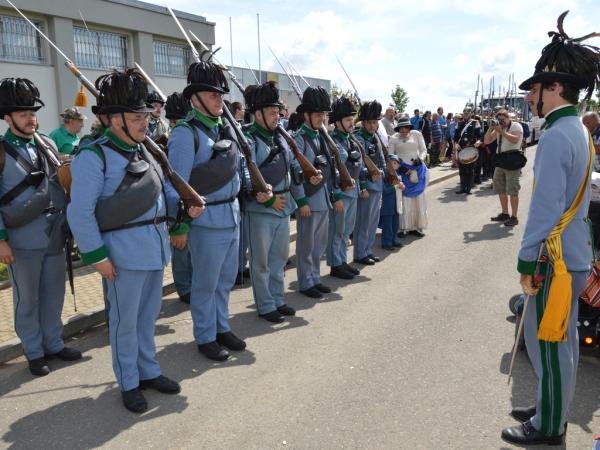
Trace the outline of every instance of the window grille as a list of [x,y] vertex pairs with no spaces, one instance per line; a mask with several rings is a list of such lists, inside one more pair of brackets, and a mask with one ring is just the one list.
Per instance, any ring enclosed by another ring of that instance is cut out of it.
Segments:
[[186,46],[163,42],[154,41],[154,51],[155,73],[159,75],[168,75],[185,77],[191,60],[191,50]]
[[127,65],[127,37],[116,33],[98,31],[75,27],[74,28],[75,63],[81,68],[100,69],[125,68]]
[[[0,16],[0,59],[8,61],[27,62],[41,63],[44,60],[42,54],[41,41],[38,34],[25,20],[9,16]],[[34,22],[36,26],[43,30],[43,25],[38,22]]]

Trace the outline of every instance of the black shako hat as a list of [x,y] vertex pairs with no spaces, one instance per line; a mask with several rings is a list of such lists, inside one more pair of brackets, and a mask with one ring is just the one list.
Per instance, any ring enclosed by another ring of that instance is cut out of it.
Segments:
[[4,115],[19,111],[36,111],[45,106],[43,102],[40,98],[40,94],[38,89],[30,80],[23,78],[5,78],[0,81],[0,118],[4,118]]
[[[189,99],[194,93],[204,91],[216,92],[224,94],[229,92],[229,86],[226,78],[223,72],[223,68],[210,60],[213,54],[207,50],[201,54],[199,62],[195,62],[190,65],[188,69],[187,81],[188,85],[183,89],[183,95]],[[203,60],[204,54],[210,54],[208,60]]]
[[165,118],[172,120],[177,120],[185,118],[191,109],[192,108],[189,99],[185,98],[182,93],[175,92],[168,96],[164,109],[165,109]]
[[600,81],[600,48],[582,44],[583,41],[593,37],[599,37],[600,33],[593,33],[577,38],[570,38],[563,29],[563,21],[569,11],[565,11],[558,17],[557,24],[558,32],[552,31],[547,33],[552,39],[551,43],[545,46],[542,51],[541,56],[536,64],[533,76],[522,82],[518,87],[523,90],[530,90],[534,83],[556,82],[569,83],[579,88],[587,91],[585,99],[589,99],[595,90],[596,83]]
[[164,106],[165,102],[161,96],[155,91],[153,91],[148,94],[146,101],[146,103],[150,104],[155,103],[159,103]]
[[382,106],[378,101],[375,100],[370,102],[365,102],[361,105],[359,113],[359,117],[358,117],[360,121],[371,120],[379,120],[381,116]]
[[283,104],[279,101],[279,91],[274,81],[269,81],[260,85],[250,85],[245,88],[244,93],[244,99],[249,112],[254,113],[258,110],[267,107],[273,107],[283,108]]
[[331,103],[329,93],[321,86],[316,87],[308,86],[303,94],[301,103],[296,110],[299,113],[326,112],[331,111]]
[[144,78],[136,69],[131,68],[124,71],[114,70],[110,73],[103,76],[96,80],[96,85],[99,89],[98,107],[97,112],[103,114],[112,114],[128,112],[135,113],[145,113],[154,111],[155,110],[146,103],[148,96],[148,90],[146,82]]
[[349,116],[354,116],[357,112],[355,106],[348,97],[343,96],[333,101],[329,118],[331,122],[335,122]]

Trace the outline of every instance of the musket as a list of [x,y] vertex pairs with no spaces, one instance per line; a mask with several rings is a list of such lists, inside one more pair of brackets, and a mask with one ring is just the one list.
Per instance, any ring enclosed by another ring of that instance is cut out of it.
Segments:
[[349,75],[345,68],[340,60],[337,55],[335,55],[336,59],[351,85],[354,91],[354,94],[356,99],[360,106],[362,104],[357,89]]
[[[337,146],[330,136],[324,124],[322,124],[319,132],[329,150],[334,157],[339,172],[340,180],[340,188],[344,191],[349,191],[355,188],[355,183],[350,174],[346,165],[342,162],[338,147]],[[302,95],[298,86],[295,86],[290,75],[277,56],[271,47],[269,45],[269,49],[292,84],[292,88],[293,88],[300,101],[302,101]],[[302,77],[301,77],[305,83],[309,86],[308,82]]]
[[[295,141],[283,127],[278,123],[277,129],[291,149],[301,168],[306,181],[309,181],[314,176],[322,175],[305,156],[299,150]],[[217,64],[221,66],[228,74],[233,82],[240,91],[243,97],[245,89],[239,81],[231,69],[224,65],[213,56],[213,58]],[[191,36],[206,50],[208,50],[207,46],[190,30],[189,31]],[[255,80],[259,83],[258,79]]]
[[[238,142],[245,157],[254,193],[270,193],[271,190],[265,181],[258,167],[252,158],[250,146],[243,133],[238,123],[229,109],[226,104],[223,104],[223,115],[232,128],[236,136]],[[167,7],[175,22],[189,45],[194,59],[197,63],[201,62],[201,58],[191,40],[174,12],[168,4]],[[235,77],[234,83],[237,85],[239,82]]]
[[[397,173],[394,169],[389,158],[389,153],[387,148],[381,139],[378,136],[377,139],[381,145],[384,156],[386,162],[387,178],[389,184],[396,185],[400,184],[400,179]],[[338,57],[335,55],[338,62],[343,71],[350,83],[354,90],[354,95],[357,100],[361,105],[360,97],[357,90],[355,85]],[[364,154],[363,159],[365,159],[365,164],[368,168],[369,164],[365,158],[366,156],[371,162],[372,166],[377,167],[371,159],[366,154],[362,148]],[[371,177],[375,180],[372,173]],[[368,169],[370,174],[372,172]]]
[[[521,318],[512,349],[511,359],[508,376],[507,384],[510,384],[511,379],[515,361],[516,355],[521,338],[523,334],[524,324],[528,307],[530,302],[535,296],[527,295],[524,300],[523,311],[522,309]],[[538,256],[536,261],[538,266],[536,269],[539,267],[539,263],[542,257],[543,252],[545,244],[545,242],[542,242],[539,249]]]
[[[167,97],[162,91],[144,70],[136,61],[134,63],[136,67],[146,81],[154,90],[159,96],[165,104],[167,101]],[[169,132],[167,129],[164,133],[157,137],[153,138],[154,142],[159,146],[167,153],[168,147]]]
[[[146,148],[156,159],[161,166],[165,175],[170,181],[176,191],[187,206],[194,206],[203,207],[205,204],[204,199],[184,180],[173,170],[165,154],[155,142],[146,135],[144,142]],[[6,0],[57,52],[60,55],[66,60],[65,65],[79,81],[94,97],[98,98],[99,92],[91,81],[85,77],[70,58],[48,37],[34,24],[9,0]]]
[[[252,70],[250,65],[247,60],[245,60],[246,64],[252,75],[257,85],[261,83],[260,82],[256,76],[256,75],[253,70]],[[190,31],[191,34],[200,42],[198,38]]]

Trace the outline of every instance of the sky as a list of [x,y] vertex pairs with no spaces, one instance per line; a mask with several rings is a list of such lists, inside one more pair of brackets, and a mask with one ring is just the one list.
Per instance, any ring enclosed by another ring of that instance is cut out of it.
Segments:
[[[494,76],[495,90],[508,88],[509,76],[512,72],[517,85],[531,75],[542,48],[549,42],[547,31],[556,30],[556,19],[565,9],[571,10],[564,22],[565,33],[578,37],[593,31],[600,31],[600,0],[504,0],[500,2],[453,0],[382,0],[366,1],[340,0],[316,1],[263,0],[259,2],[226,0],[211,2],[199,0],[168,0],[173,9],[198,14],[215,23],[216,45],[222,47],[217,56],[225,63],[229,63],[233,47],[233,65],[258,67],[257,13],[260,15],[261,65],[264,70],[281,71],[268,49],[269,44],[279,56],[289,60],[302,75],[328,79],[343,89],[352,89],[336,60],[337,55],[352,78],[362,101],[376,99],[385,106],[391,103],[390,93],[397,84],[406,90],[410,99],[408,109],[434,110],[442,105],[446,112],[462,110],[467,101],[474,98],[478,75],[483,79],[485,96],[489,95],[490,81]],[[229,17],[231,17],[233,45],[230,45]],[[586,42],[600,47],[600,37]],[[155,4],[166,6],[163,0],[150,0]]]

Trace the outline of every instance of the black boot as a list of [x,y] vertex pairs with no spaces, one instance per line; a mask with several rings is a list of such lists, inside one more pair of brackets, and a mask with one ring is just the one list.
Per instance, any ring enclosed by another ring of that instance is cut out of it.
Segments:
[[44,355],[46,359],[52,359],[57,358],[64,361],[73,361],[81,359],[82,355],[80,351],[72,348],[67,347],[63,347],[63,349],[57,353]]
[[198,344],[198,349],[203,355],[212,360],[219,361],[224,361],[228,359],[230,355],[228,351],[221,347],[216,341],[214,341],[204,344]]
[[354,275],[360,275],[360,271],[352,266],[346,263],[343,263],[343,265],[346,270]]
[[260,317],[270,322],[275,323],[281,323],[285,321],[285,319],[278,310],[275,310],[265,314],[259,314],[259,318]]
[[282,315],[287,316],[294,316],[296,313],[295,309],[285,304],[281,305],[282,306],[277,307],[277,311]]
[[44,357],[36,358],[28,361],[29,367],[30,372],[35,376],[45,376],[49,374],[50,370]]
[[246,347],[246,343],[242,339],[238,338],[235,334],[230,331],[222,333],[217,333],[216,340],[219,344],[231,350],[236,351],[243,351]]
[[146,400],[139,388],[137,388],[130,390],[121,392],[124,406],[130,411],[136,413],[141,413],[147,410],[148,405]]
[[342,279],[347,279],[347,280],[355,278],[354,277],[354,275],[346,270],[345,269],[343,265],[338,265],[340,266],[332,266],[330,272],[330,276]]
[[536,411],[536,405],[526,407],[517,407],[512,410],[510,414],[512,417],[522,423],[523,423],[531,419],[535,415]]
[[302,294],[307,296],[311,298],[319,299],[323,297],[323,296],[319,290],[314,286],[307,289],[302,290],[298,291]]
[[178,394],[181,390],[179,383],[164,376],[160,374],[160,376],[152,379],[140,380],[139,385],[140,389],[153,389],[159,392],[167,394]]
[[541,444],[552,445],[563,445],[565,434],[554,436],[547,436],[534,428],[529,420],[517,426],[504,429],[501,434],[501,438],[505,441],[517,445],[524,446]]
[[331,288],[321,283],[319,283],[314,286],[319,292],[324,293],[331,293]]

